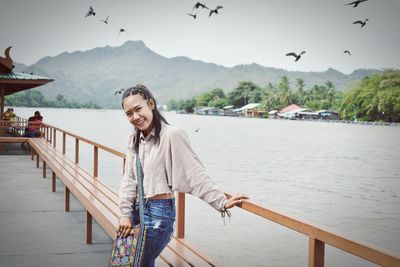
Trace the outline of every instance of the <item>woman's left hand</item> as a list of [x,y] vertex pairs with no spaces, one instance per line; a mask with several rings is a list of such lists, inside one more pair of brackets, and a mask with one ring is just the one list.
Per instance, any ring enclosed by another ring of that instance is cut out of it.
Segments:
[[244,199],[249,199],[249,197],[243,194],[239,193],[238,193],[231,196],[226,203],[224,207],[225,209],[229,209],[235,206],[240,206]]

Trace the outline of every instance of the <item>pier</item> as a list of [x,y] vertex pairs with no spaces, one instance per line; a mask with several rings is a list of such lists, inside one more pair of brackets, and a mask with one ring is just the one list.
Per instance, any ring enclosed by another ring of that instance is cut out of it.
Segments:
[[[124,154],[59,128],[43,123],[41,127],[42,138],[22,139],[18,137],[0,137],[0,141],[9,151],[16,150],[15,145],[19,148],[19,142],[26,141],[30,144],[32,154],[8,155],[1,156],[1,185],[4,189],[0,196],[2,217],[0,222],[2,226],[0,238],[2,260],[7,261],[11,259],[15,260],[16,266],[25,266],[21,261],[33,258],[30,262],[37,261],[39,265],[28,266],[44,266],[63,261],[67,262],[68,254],[77,261],[87,259],[85,266],[103,266],[108,259],[111,247],[111,239],[117,228],[119,212],[117,208],[117,193],[100,182],[102,177],[98,177],[98,165],[99,149],[121,158],[121,172],[125,158]],[[248,212],[274,222],[308,237],[308,267],[323,267],[325,259],[325,246],[329,245],[381,266],[400,266],[400,257],[392,252],[377,248],[372,244],[364,244],[347,238],[323,228],[249,201],[244,201],[241,208]],[[216,266],[213,260],[200,252],[202,247],[196,248],[185,240],[185,220],[191,220],[185,217],[185,195],[177,192],[177,218],[175,236],[171,242],[158,259],[157,266]],[[81,141],[93,147],[93,171],[89,173],[79,166],[79,149]],[[71,160],[65,156],[66,140],[75,147],[75,155]],[[90,260],[92,256],[103,263],[99,265]],[[50,244],[47,249],[36,244]],[[79,262],[67,266],[83,266]],[[24,235],[29,236],[29,241],[23,239]],[[14,145],[14,149],[10,149],[9,145]],[[21,125],[27,121],[21,120]],[[73,256],[75,252],[80,255]]]

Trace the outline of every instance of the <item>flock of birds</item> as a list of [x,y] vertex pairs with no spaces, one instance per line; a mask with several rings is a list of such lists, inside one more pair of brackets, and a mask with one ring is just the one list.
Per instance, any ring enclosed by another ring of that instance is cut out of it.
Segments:
[[[94,17],[96,14],[96,13],[93,7],[91,6],[90,6],[88,11],[87,12],[85,16],[85,18],[92,16]],[[109,16],[107,16],[106,19],[100,19],[100,21],[108,25],[109,24],[108,19],[109,21]],[[127,31],[123,28],[120,28],[118,34],[125,32]]]
[[197,2],[193,7],[191,12],[186,14],[196,19],[200,8],[203,10],[204,9],[205,9],[209,10],[209,17],[210,17],[214,14],[219,14],[218,10],[223,8],[223,6],[219,5],[215,7],[217,8],[211,9],[205,5],[207,4],[205,3]]
[[[196,19],[200,9],[202,10],[205,9],[209,10],[209,17],[210,17],[214,14],[219,14],[219,10],[223,8],[223,6],[219,5],[212,9],[207,6],[205,2],[201,3],[202,2],[197,2],[193,7],[190,13],[186,14]],[[286,56],[292,56],[295,58],[295,62],[297,62],[306,51],[302,51],[302,52],[298,54],[294,52],[287,53]],[[360,3],[368,1],[369,0],[358,0],[351,2],[344,5],[350,5],[354,8],[358,6]],[[86,14],[85,17],[95,16],[97,14],[92,6],[90,6],[89,9]],[[369,19],[367,18],[363,20],[357,20],[352,23],[355,24],[360,24],[361,28],[363,28],[366,24]],[[108,16],[104,19],[100,19],[100,21],[106,24],[109,24],[109,16]],[[118,34],[120,34],[127,31],[125,28],[120,28]],[[351,52],[348,50],[346,50],[342,53],[350,55],[351,57]],[[122,92],[117,91],[117,92],[122,93]]]
[[[302,51],[301,53],[297,54],[293,52],[287,53],[286,56],[292,56],[295,58],[295,62],[296,62],[302,57],[300,56],[306,53],[306,51]],[[352,5],[354,9],[356,7],[361,3],[369,0],[357,0],[350,3],[344,4],[347,5]],[[369,19],[367,18],[364,20],[358,20],[353,22],[353,24],[360,24],[362,29],[364,27]],[[346,50],[342,53],[350,55],[351,57],[351,52],[348,50]]]
[[[206,4],[205,2],[201,3],[202,2],[197,2],[193,7],[191,12],[186,14],[196,19],[198,14],[198,13],[201,8],[201,10],[205,9],[209,10],[209,17],[210,17],[214,14],[219,14],[219,10],[223,8],[223,6],[219,5],[214,9],[210,9]],[[298,54],[294,52],[287,53],[286,56],[291,56],[295,58],[295,62],[299,61],[300,60],[302,55],[306,53],[306,51],[302,51],[302,52]],[[368,1],[369,0],[357,0],[352,2],[345,4],[346,5],[352,6],[354,8],[358,7],[360,3]],[[369,19],[367,18],[363,20],[357,20],[352,23],[355,24],[360,24],[361,28],[363,28],[366,24]],[[92,6],[90,6],[90,8],[85,17],[94,16],[96,15]],[[125,89],[123,88],[114,92],[114,95],[121,94],[123,93]],[[109,15],[105,20],[101,20],[103,23],[108,24]],[[346,50],[342,53],[350,55],[348,56],[351,56],[351,52],[348,50]],[[119,32],[120,33],[125,32],[125,29],[121,28]]]

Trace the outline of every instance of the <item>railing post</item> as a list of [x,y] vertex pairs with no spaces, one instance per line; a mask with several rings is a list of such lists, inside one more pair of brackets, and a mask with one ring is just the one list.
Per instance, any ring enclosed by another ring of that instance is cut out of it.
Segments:
[[45,138],[48,143],[49,141],[49,128],[50,127],[46,126],[46,135],[45,133],[46,138]]
[[93,175],[94,177],[98,177],[98,147],[96,146],[94,146],[94,160]]
[[67,186],[66,188],[65,186],[65,212],[69,212],[70,210],[70,191]]
[[40,161],[39,155],[40,154],[36,153],[36,168],[39,168],[39,159]]
[[125,174],[125,170],[126,158],[123,159],[122,173],[124,175]]
[[63,145],[62,150],[63,155],[67,154],[66,153],[66,134],[67,133],[63,132],[63,142],[62,147]]
[[79,161],[79,140],[77,137],[75,140],[75,163],[77,163],[78,165]]
[[325,243],[321,241],[311,237],[309,239],[309,262],[308,266],[311,267],[324,267],[324,251]]
[[54,136],[53,141],[53,147],[56,148],[56,128],[54,128],[53,131],[53,138]]
[[50,126],[49,128],[49,140],[50,144],[52,144],[53,138],[53,133],[52,135],[53,131],[52,133]]
[[92,215],[88,212],[90,211],[86,211],[86,244],[92,244]]
[[179,192],[177,198],[177,220],[176,237],[179,238],[184,238],[185,234],[185,193],[183,193]]
[[52,192],[56,192],[56,174],[53,170],[52,175]]
[[46,163],[43,159],[43,165],[42,163],[43,171],[43,178],[46,178]]

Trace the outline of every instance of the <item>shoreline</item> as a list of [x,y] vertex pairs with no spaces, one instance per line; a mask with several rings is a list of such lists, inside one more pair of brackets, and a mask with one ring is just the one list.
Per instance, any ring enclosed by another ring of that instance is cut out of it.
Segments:
[[[176,114],[181,115],[196,115],[201,116],[222,117],[233,117],[238,118],[259,119],[279,120],[288,121],[303,121],[320,122],[337,123],[350,124],[367,125],[371,125],[376,126],[374,125],[385,126],[400,126],[400,122],[395,122],[389,123],[391,122],[369,121],[359,121],[339,120],[335,120],[313,119],[296,119],[278,118],[274,118],[252,117],[241,116],[217,115],[206,115],[191,113],[180,113],[175,111]],[[174,112],[172,111],[166,111],[169,112]]]

